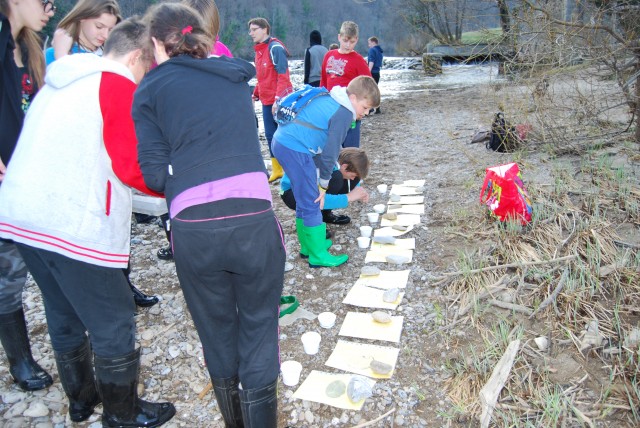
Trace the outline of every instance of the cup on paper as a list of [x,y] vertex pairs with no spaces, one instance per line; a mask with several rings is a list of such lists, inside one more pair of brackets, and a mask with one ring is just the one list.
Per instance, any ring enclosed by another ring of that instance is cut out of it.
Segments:
[[362,237],[362,236],[357,238],[357,241],[359,248],[365,249],[369,247],[370,242],[370,238],[368,237]]
[[310,355],[313,355],[317,353],[319,349],[319,345],[321,340],[321,335],[316,332],[305,332],[301,337],[301,338],[305,352]]
[[382,204],[377,204],[376,206],[375,204],[373,208],[375,212],[380,214],[384,213],[386,209],[386,205]]
[[387,188],[388,188],[387,184],[379,184],[377,187],[378,192],[381,194],[385,194],[387,192]]
[[331,312],[323,312],[318,315],[318,320],[321,327],[327,329],[331,328],[334,326],[336,319],[336,314],[335,314]]
[[367,213],[367,215],[368,219],[371,224],[375,224],[377,223],[379,218],[379,214],[375,212],[371,213]]
[[360,232],[362,237],[371,237],[372,232],[373,228],[370,226],[365,225],[360,227]]
[[298,384],[302,368],[301,363],[291,360],[287,360],[289,361],[284,361],[281,365],[281,370],[283,383],[288,386],[294,386]]

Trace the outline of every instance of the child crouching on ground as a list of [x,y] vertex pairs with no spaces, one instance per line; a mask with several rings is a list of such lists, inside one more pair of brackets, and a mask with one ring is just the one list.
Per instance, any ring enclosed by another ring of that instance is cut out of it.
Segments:
[[[346,208],[351,202],[360,201],[366,203],[369,199],[369,194],[359,183],[368,175],[369,167],[369,160],[364,150],[354,147],[342,149],[337,162],[334,167],[326,194],[322,212],[323,222],[329,224],[344,225],[352,221],[348,215],[336,215],[332,213],[333,209]],[[296,210],[296,203],[289,178],[285,173],[280,183],[281,187],[280,196],[284,203],[292,210]]]
[[279,127],[274,136],[273,150],[291,181],[291,186],[296,202],[296,228],[301,247],[301,253],[308,254],[310,267],[332,267],[341,265],[347,261],[349,255],[343,254],[334,256],[327,251],[330,244],[326,239],[326,225],[322,219],[321,210],[324,206],[325,193],[327,188],[345,136],[353,121],[363,118],[372,107],[377,107],[380,103],[380,92],[374,80],[367,76],[359,76],[351,81],[347,88],[337,86],[332,89],[329,96],[316,97],[304,109],[300,111],[296,120]]

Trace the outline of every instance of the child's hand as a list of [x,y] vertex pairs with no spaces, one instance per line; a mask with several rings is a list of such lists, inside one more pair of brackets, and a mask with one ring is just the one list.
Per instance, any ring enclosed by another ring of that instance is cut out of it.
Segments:
[[0,183],[4,178],[6,170],[6,167],[2,161],[0,159]]
[[362,187],[361,186],[357,186],[347,194],[347,198],[349,203],[356,201],[361,201],[366,204],[369,200],[369,193]]
[[326,192],[327,191],[320,191],[320,195],[319,196],[314,202],[315,203],[319,203],[320,205],[320,207],[321,211],[324,207],[324,203]]
[[52,42],[52,46],[54,49],[54,56],[56,60],[68,54],[72,48],[73,42],[73,37],[65,30],[60,28],[55,31]]

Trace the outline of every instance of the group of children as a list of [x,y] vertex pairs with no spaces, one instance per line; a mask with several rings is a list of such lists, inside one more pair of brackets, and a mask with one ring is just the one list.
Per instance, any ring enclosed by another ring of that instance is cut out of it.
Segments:
[[[76,423],[88,419],[102,402],[102,426],[161,426],[177,412],[172,403],[152,403],[138,398],[140,349],[135,342],[134,302],[124,269],[128,268],[130,253],[131,189],[167,199],[173,251],[178,278],[202,345],[217,402],[227,427],[277,427],[278,315],[284,276],[285,247],[282,229],[274,213],[269,180],[260,151],[249,81],[257,74],[259,83],[253,94],[273,115],[281,89],[287,91],[288,69],[278,69],[285,45],[270,36],[268,22],[261,17],[249,21],[250,33],[256,45],[256,66],[232,56],[217,39],[219,16],[214,0],[187,0],[153,6],[143,19],[132,18],[122,21],[116,0],[78,0],[74,19],[63,20],[46,55],[48,68],[36,34],[55,13],[54,0],[0,0],[1,122],[0,211],[0,337],[9,361],[11,375],[25,391],[47,388],[54,381],[32,358],[20,299],[28,268],[41,291],[59,378],[69,402],[69,418]],[[370,167],[365,153],[357,148],[341,149],[353,125],[381,103],[377,84],[369,74],[346,80],[339,75],[348,69],[358,28],[346,23],[340,33],[341,49],[325,56],[336,55],[331,73],[320,77],[330,95],[316,99],[300,112],[300,120],[273,129],[271,150],[286,171],[290,188],[283,191],[283,200],[294,203],[302,256],[313,266],[336,266],[346,262],[347,255],[332,256],[321,209],[343,208],[349,201],[369,199],[359,184]],[[262,70],[262,63],[271,63],[274,72]],[[327,190],[342,197],[326,196]]]

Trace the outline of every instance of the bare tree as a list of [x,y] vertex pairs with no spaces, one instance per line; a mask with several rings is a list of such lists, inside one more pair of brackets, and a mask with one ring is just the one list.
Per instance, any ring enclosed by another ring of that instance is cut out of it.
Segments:
[[[640,0],[619,0],[615,1],[593,0],[588,1],[590,18],[589,23],[584,23],[581,19],[573,20],[573,3],[565,1],[564,19],[558,19],[550,9],[530,0],[523,0],[524,6],[535,13],[554,26],[573,29],[575,34],[579,34],[584,40],[591,42],[584,45],[582,52],[592,60],[608,68],[611,74],[616,80],[632,115],[632,120],[635,124],[635,141],[640,143],[640,28],[638,24],[640,20]],[[567,8],[572,12],[567,15]]]
[[467,16],[467,0],[407,0],[406,4],[405,19],[415,30],[426,33],[433,38],[444,44],[456,45],[460,43],[464,25]]

